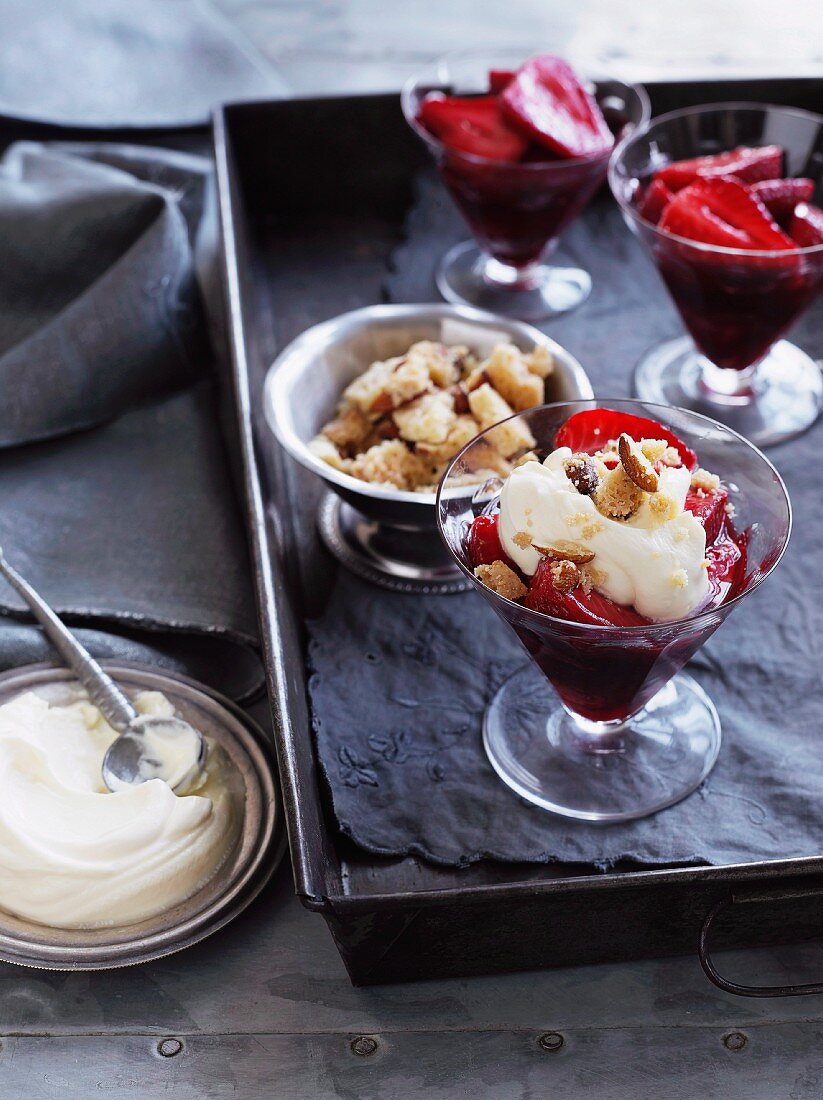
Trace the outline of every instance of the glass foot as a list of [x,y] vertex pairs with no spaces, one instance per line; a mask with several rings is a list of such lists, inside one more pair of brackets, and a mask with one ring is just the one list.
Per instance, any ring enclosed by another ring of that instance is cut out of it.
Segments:
[[709,416],[725,424],[759,446],[773,445],[803,433],[815,422],[823,404],[823,379],[819,366],[806,353],[787,341],[779,341],[756,367],[745,373],[718,369],[699,354],[688,336],[657,345],[645,355],[636,368],[634,383],[637,396],[647,401],[681,407]]
[[436,278],[438,289],[447,301],[464,304],[524,321],[535,322],[563,314],[577,307],[588,297],[591,290],[591,279],[586,271],[576,268],[561,268],[538,263],[524,270],[509,267],[491,258],[472,241],[466,241],[451,249],[441,261]]
[[645,817],[682,800],[699,786],[711,770],[718,756],[721,738],[719,717],[710,699],[692,678],[682,673],[676,676],[639,712],[623,724],[579,722],[563,708],[545,676],[531,663],[510,677],[494,697],[485,714],[483,732],[485,750],[494,769],[507,785],[528,801],[561,816],[593,822],[619,822]]

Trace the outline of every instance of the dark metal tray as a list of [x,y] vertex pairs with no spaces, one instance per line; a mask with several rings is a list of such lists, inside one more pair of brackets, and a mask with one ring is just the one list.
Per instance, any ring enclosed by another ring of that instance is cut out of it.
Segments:
[[[415,172],[426,163],[425,151],[403,121],[397,95],[233,104],[215,115],[215,141],[223,232],[224,265],[237,411],[244,454],[245,489],[269,686],[297,892],[306,907],[324,914],[353,982],[362,984],[607,961],[696,951],[702,925],[712,914],[711,941],[702,948],[806,937],[817,929],[818,891],[823,892],[823,858],[781,860],[723,867],[644,867],[621,865],[597,875],[588,866],[481,863],[461,870],[432,866],[414,858],[378,858],[358,849],[337,832],[315,757],[306,691],[303,620],[322,608],[336,568],[319,544],[313,525],[320,487],[279,450],[263,420],[261,391],[265,373],[279,349],[308,326],[348,309],[379,301],[391,250],[401,240]],[[821,109],[823,93],[820,80],[785,80],[650,85],[654,114],[680,106],[722,100],[768,101]]]

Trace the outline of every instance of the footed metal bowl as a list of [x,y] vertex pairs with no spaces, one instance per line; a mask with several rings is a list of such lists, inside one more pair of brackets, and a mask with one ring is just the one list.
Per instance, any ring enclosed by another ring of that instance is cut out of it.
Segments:
[[368,483],[337,470],[314,455],[307,445],[333,416],[344,388],[375,361],[403,354],[415,341],[426,340],[466,344],[482,354],[502,338],[527,351],[540,343],[551,351],[556,367],[546,381],[546,402],[592,398],[594,392],[582,366],[570,353],[539,330],[527,324],[466,307],[442,304],[375,305],[346,313],[308,329],[283,350],[269,370],[265,384],[266,420],[277,439],[293,458],[323,479],[331,491],[321,504],[317,522],[326,546],[345,566],[371,582],[399,591],[449,592],[466,590],[467,583],[448,557],[437,532],[435,496]]

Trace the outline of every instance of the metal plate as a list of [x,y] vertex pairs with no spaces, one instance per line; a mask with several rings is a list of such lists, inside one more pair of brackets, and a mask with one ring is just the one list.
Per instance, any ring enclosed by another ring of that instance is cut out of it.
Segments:
[[[233,794],[244,805],[242,830],[232,853],[214,877],[200,891],[170,911],[140,923],[124,927],[87,930],[53,929],[0,912],[0,960],[27,966],[55,970],[94,970],[129,966],[176,952],[209,936],[241,912],[268,882],[285,851],[285,833],[282,812],[273,774],[274,767],[263,732],[233,703],[182,675],[161,673],[138,666],[101,662],[129,695],[146,689],[164,692],[182,716],[222,747],[231,762]],[[0,675],[0,705],[29,689],[56,702],[67,696],[67,689],[76,683],[68,669],[43,664],[26,666]]]

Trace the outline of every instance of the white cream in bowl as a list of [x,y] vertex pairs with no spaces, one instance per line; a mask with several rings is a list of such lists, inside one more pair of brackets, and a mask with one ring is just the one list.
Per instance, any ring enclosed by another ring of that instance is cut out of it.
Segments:
[[[222,770],[222,753],[211,752],[196,792],[179,796],[160,778],[115,792],[108,791],[100,777],[104,753],[117,735],[90,701],[82,698],[57,707],[30,691],[0,705],[0,908],[24,919],[57,928],[117,927],[143,921],[174,908],[209,882],[234,846],[240,825]],[[173,715],[172,705],[160,692],[144,692],[133,700],[139,712],[163,717]]]

